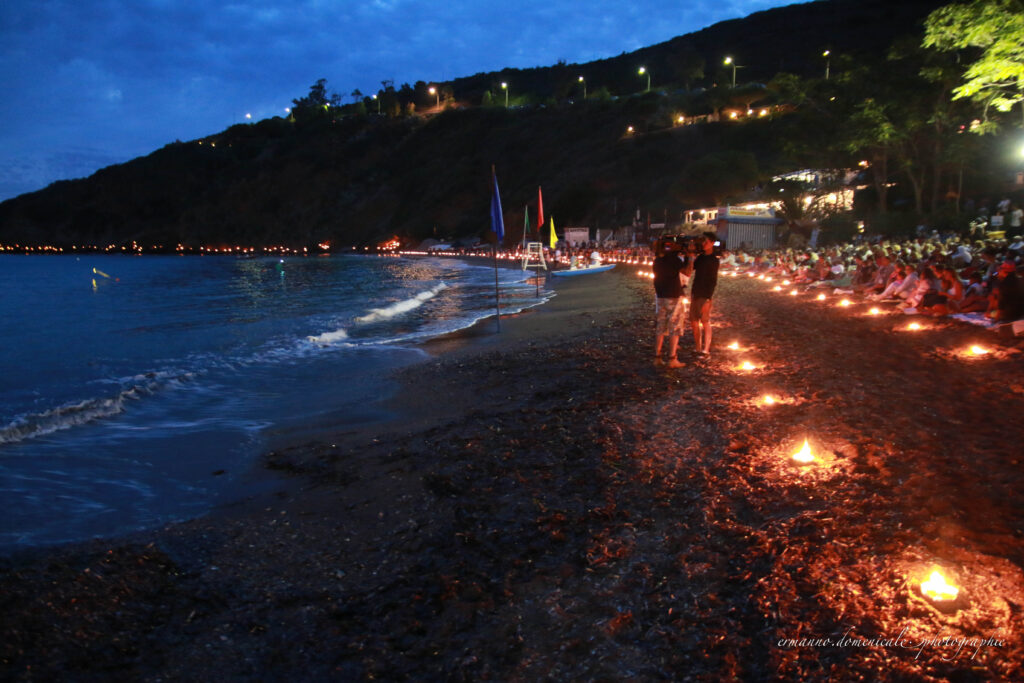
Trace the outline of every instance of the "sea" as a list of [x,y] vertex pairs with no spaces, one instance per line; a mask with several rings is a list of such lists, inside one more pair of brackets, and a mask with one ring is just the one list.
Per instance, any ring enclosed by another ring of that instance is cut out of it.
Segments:
[[[397,388],[388,375],[394,370],[426,359],[422,341],[467,327],[495,313],[495,267],[485,259],[475,262],[451,258],[354,255],[238,258],[233,256],[7,255],[0,258],[0,553],[127,533],[201,515],[217,506],[240,500],[272,484],[257,475],[260,455],[279,445],[380,422],[392,417],[382,404]],[[541,304],[551,295],[519,268],[498,268],[498,289],[503,315]]]

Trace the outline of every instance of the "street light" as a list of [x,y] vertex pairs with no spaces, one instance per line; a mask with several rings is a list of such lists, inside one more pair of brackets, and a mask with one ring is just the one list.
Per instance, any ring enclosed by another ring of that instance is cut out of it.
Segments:
[[826,62],[825,79],[828,80],[830,75],[830,50],[825,50],[822,55],[822,56],[826,58]]
[[646,91],[649,91],[650,89],[651,76],[644,66],[641,66],[638,71],[638,75],[645,75],[646,73],[647,78],[647,82]]
[[507,82],[503,82],[501,83],[501,87],[505,92],[505,107],[508,108],[508,86]]
[[435,104],[436,108],[439,108],[439,93],[436,87],[431,86],[428,90],[429,93],[435,95]]
[[587,96],[586,86],[586,82],[584,76],[580,75],[578,78],[578,82],[582,84],[583,90],[583,99],[585,100]]
[[724,64],[728,66],[732,66],[732,88],[736,88],[736,70],[741,67],[737,65],[731,56],[727,56],[724,61]]
[[377,94],[373,94],[372,96],[371,94],[371,98],[377,102],[377,113],[380,114],[380,99],[379,99]]

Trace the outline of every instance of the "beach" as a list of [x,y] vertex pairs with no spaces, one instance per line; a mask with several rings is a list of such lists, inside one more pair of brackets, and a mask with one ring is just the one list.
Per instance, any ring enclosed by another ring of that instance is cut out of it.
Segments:
[[[748,278],[721,278],[715,300],[713,353],[707,359],[692,353],[689,334],[682,341],[678,371],[653,366],[652,285],[627,266],[606,273],[562,279],[551,302],[520,314],[426,343],[429,359],[398,371],[399,392],[386,402],[396,419],[364,428],[347,427],[265,453],[255,477],[277,480],[277,490],[161,530],[15,555],[0,561],[0,672],[9,680],[125,678],[134,680],[593,679],[1020,679],[1024,657],[1024,475],[1020,466],[1024,385],[1021,341],[946,320],[932,320],[912,333],[900,314],[868,315],[868,304],[838,307],[838,297],[786,296]],[[955,605],[932,602],[917,587],[933,566],[942,568],[961,588]],[[816,459],[804,466],[789,459],[806,438]],[[972,358],[964,350],[980,342],[990,353]]]

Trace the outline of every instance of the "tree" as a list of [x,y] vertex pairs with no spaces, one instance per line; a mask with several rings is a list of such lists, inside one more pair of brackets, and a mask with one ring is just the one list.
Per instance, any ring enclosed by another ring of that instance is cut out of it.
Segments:
[[703,79],[705,75],[705,60],[690,43],[682,43],[678,48],[668,54],[668,64],[675,79],[683,83],[685,90],[690,91],[693,82]]
[[350,94],[350,95],[355,103],[359,101],[364,97],[360,90],[356,87]]
[[[1024,2],[1020,0],[974,0],[968,4],[952,4],[931,12],[925,23],[926,32],[922,45],[944,51],[953,51],[972,48],[980,50],[980,57],[970,64],[963,75],[965,82],[954,90],[954,99],[968,98],[982,105],[987,123],[990,107],[1008,113],[1016,103],[1022,103],[1022,124],[1024,124]],[[991,132],[995,129],[991,126],[981,126],[980,132]]]

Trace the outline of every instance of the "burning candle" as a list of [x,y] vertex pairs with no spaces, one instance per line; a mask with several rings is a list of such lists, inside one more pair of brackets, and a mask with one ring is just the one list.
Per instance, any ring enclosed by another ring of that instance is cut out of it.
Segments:
[[809,463],[814,461],[815,457],[811,451],[809,445],[808,440],[805,438],[803,445],[800,449],[791,456],[793,460],[802,463]]
[[740,348],[738,343],[736,340],[727,346],[727,348],[733,350],[737,350]]
[[852,303],[849,299],[844,299],[840,301],[838,305],[842,307],[847,307],[851,305]]
[[749,371],[756,370],[757,366],[753,364],[748,361],[744,361],[739,367],[740,370]]
[[799,295],[798,294],[798,290],[796,289],[794,289],[790,291],[790,295],[793,296]]
[[938,569],[934,569],[928,579],[922,582],[920,587],[922,595],[935,602],[943,602],[955,600],[959,593],[959,588],[946,582],[946,579]]
[[773,286],[773,291],[781,291],[782,289],[782,287],[778,285],[777,284],[774,288]]
[[762,403],[769,406],[774,405],[776,402],[775,398],[769,394],[765,394],[762,399]]
[[823,294],[819,294],[817,298],[818,301],[823,301],[826,299],[826,295],[822,293]]
[[879,308],[877,307],[872,307],[869,311],[870,316],[871,315],[879,315],[881,312]]
[[970,353],[973,355],[985,355],[991,352],[987,349],[977,345],[972,345],[970,348]]
[[910,331],[917,331],[922,329],[922,327],[919,323],[913,322],[908,325],[906,329]]
[[791,283],[790,282],[787,278],[787,280],[784,280],[782,284],[787,286]]

